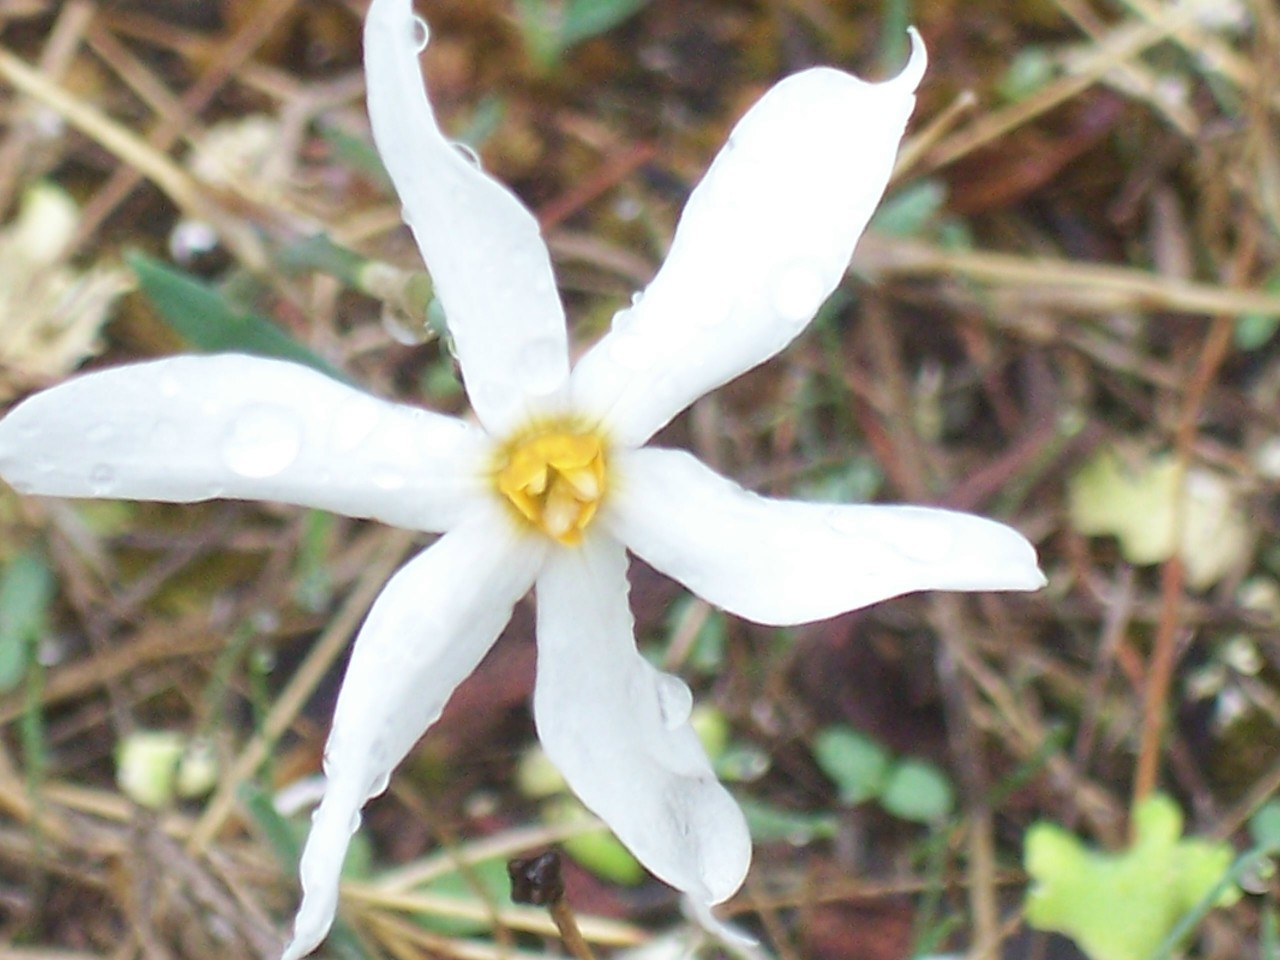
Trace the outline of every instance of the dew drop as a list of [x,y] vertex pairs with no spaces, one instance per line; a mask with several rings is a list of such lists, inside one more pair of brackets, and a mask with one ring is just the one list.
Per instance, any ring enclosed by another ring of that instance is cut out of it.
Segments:
[[113,425],[109,423],[99,423],[90,428],[87,432],[85,436],[86,441],[91,444],[104,444],[110,441],[115,435],[115,430]]
[[828,292],[825,274],[816,264],[805,262],[791,263],[779,272],[773,286],[772,302],[779,315],[786,321],[796,324],[805,323],[813,316],[826,298]]
[[406,479],[402,472],[390,467],[376,467],[373,472],[371,478],[373,484],[383,491],[391,492],[403,489],[406,485]]
[[655,687],[657,695],[659,711],[664,725],[668,730],[675,730],[687,723],[691,715],[693,703],[692,694],[688,686],[679,679],[671,675],[659,672],[655,677]]
[[391,775],[389,770],[376,777],[371,784],[368,795],[370,798],[378,796],[385,792],[389,785]]
[[302,446],[302,427],[297,417],[285,408],[263,404],[246,407],[233,418],[222,444],[222,456],[228,468],[244,477],[259,479],[274,476],[296,461]]
[[176,423],[166,419],[161,419],[154,422],[149,429],[150,442],[153,447],[160,449],[166,449],[176,447],[180,441],[181,433]]
[[380,317],[382,326],[397,343],[406,346],[418,346],[428,341],[431,335],[425,318],[412,316],[405,311],[388,303],[384,303]]
[[91,496],[102,497],[110,494],[117,478],[116,470],[106,463],[98,463],[91,468],[89,479]]
[[421,54],[425,49],[428,44],[430,36],[430,32],[426,22],[422,17],[414,16],[412,21],[411,30],[411,37],[417,53]]
[[470,145],[461,141],[455,141],[451,144],[455,149],[470,165],[478,170],[483,170],[482,159],[476,150]]
[[474,380],[467,382],[466,388],[474,408],[483,415],[490,415],[509,410],[519,399],[519,392],[512,389],[512,384],[497,380]]
[[526,344],[521,355],[521,364],[517,374],[520,384],[529,395],[546,396],[552,393],[563,383],[566,372],[566,348],[557,338],[548,336],[534,339]]
[[332,427],[332,436],[335,449],[340,453],[349,453],[357,449],[369,436],[377,425],[380,418],[379,404],[371,398],[359,397],[345,404],[334,416]]
[[828,524],[838,533],[877,540],[913,562],[934,563],[945,560],[952,554],[955,540],[955,531],[949,523],[903,511],[869,514],[865,510],[847,511],[835,507],[828,515]]
[[624,311],[615,318],[611,328],[607,349],[610,359],[623,368],[638,372],[642,372],[651,368],[659,359],[663,346],[657,337],[647,336],[638,329],[628,310]]

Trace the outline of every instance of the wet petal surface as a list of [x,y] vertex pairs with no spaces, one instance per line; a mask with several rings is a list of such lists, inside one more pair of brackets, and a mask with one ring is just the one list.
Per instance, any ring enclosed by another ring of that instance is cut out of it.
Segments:
[[439,532],[453,522],[481,493],[480,476],[489,441],[481,433],[458,420],[413,407],[388,403],[294,363],[233,354],[174,358],[124,366],[80,376],[29,398],[0,421],[0,474],[20,492],[56,496],[191,502],[217,498],[271,500],[324,509],[356,517],[371,517],[406,528]]
[[457,685],[472,672],[508,621],[513,607],[532,584],[545,549],[537,539],[517,535],[509,518],[487,504],[402,569],[379,596],[356,640],[339,698],[325,755],[326,794],[315,814],[300,866],[304,896],[284,960],[305,956],[324,938],[334,918],[342,862],[365,801],[385,790],[392,770],[440,714]]
[[913,58],[897,78],[872,85],[829,67],[809,70],[779,82],[745,115],[686,206],[665,264],[636,303],[615,317],[613,328],[580,362],[571,376],[575,402],[602,415],[606,427],[621,445],[639,445],[695,399],[776,354],[801,332],[843,277],[857,241],[884,192],[925,65],[924,46],[913,31]]
[[706,600],[747,619],[766,624],[794,624],[823,619],[899,595],[920,590],[1035,590],[1045,585],[1032,545],[1013,528],[971,514],[914,506],[844,505],[768,499],[751,493],[681,451],[647,448],[620,457],[618,489],[601,519],[632,551]]
[[440,132],[424,89],[419,61],[425,27],[414,18],[410,0],[374,0],[368,11],[364,36],[368,107],[377,149],[402,201],[404,216],[414,235],[444,308],[472,405],[488,431],[503,435],[528,412],[554,408],[569,371],[564,315],[547,250],[535,218],[508,189],[491,178]]
[[608,536],[589,535],[577,549],[553,549],[537,584],[538,667],[534,706],[539,736],[546,752],[583,803],[605,821],[617,836],[650,871],[703,905],[724,901],[740,887],[748,868],[751,848],[745,822],[735,802],[717,779],[689,720],[693,697],[683,681],[655,669],[636,651],[628,593],[625,550]]

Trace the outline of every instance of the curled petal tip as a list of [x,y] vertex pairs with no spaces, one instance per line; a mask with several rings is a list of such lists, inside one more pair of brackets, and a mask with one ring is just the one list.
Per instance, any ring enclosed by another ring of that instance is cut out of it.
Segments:
[[758,940],[737,926],[719,918],[712,911],[712,904],[691,895],[684,898],[689,913],[702,929],[722,943],[736,948],[735,952],[754,959],[764,957]]
[[928,57],[925,44],[919,32],[915,27],[911,26],[907,29],[911,40],[911,52],[907,63],[896,77],[889,82],[911,92],[915,91],[922,80],[928,64]]

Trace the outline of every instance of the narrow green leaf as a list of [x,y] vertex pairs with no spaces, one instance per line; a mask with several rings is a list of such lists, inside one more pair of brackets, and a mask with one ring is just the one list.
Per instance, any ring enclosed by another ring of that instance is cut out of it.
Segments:
[[6,693],[16,688],[23,678],[31,657],[30,651],[38,642],[43,631],[48,608],[54,594],[54,577],[40,551],[32,549],[18,555],[11,560],[0,577],[0,693]]
[[241,352],[263,357],[283,359],[300,363],[341,381],[350,382],[346,374],[306,347],[296,341],[267,318],[234,309],[217,290],[192,276],[135,250],[126,255],[126,260],[137,277],[142,290],[151,301],[164,321],[194,348],[206,352]]

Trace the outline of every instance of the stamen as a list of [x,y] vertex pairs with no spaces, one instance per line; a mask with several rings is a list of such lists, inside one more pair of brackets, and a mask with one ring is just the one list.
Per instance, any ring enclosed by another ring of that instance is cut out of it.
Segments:
[[573,546],[581,541],[583,532],[595,515],[606,487],[604,445],[599,435],[564,426],[547,429],[518,438],[506,447],[499,459],[495,479],[498,490],[523,518],[560,543]]

